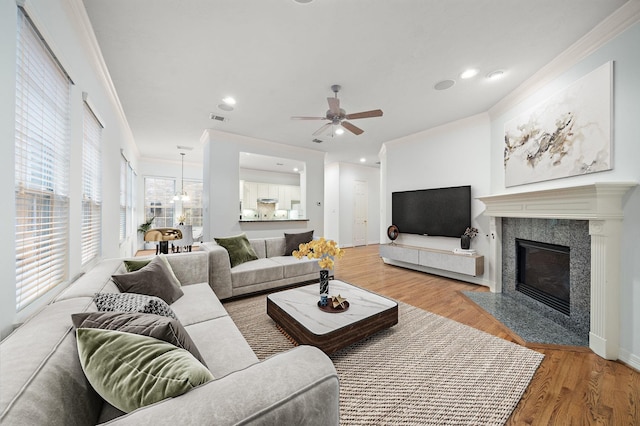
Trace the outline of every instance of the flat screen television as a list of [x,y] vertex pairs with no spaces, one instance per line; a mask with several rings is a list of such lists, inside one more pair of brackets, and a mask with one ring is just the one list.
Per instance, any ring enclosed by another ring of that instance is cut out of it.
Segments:
[[392,192],[392,223],[398,227],[400,233],[405,233],[434,236],[460,237],[471,224],[471,186],[464,186],[396,192]]

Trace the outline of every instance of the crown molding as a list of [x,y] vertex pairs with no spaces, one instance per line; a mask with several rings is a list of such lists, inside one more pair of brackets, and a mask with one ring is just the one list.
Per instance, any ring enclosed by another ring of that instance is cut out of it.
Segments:
[[78,25],[82,39],[86,42],[88,56],[88,61],[90,62],[97,73],[96,76],[106,90],[106,94],[114,108],[115,111],[122,124],[123,129],[131,143],[129,143],[137,158],[141,157],[133,135],[118,95],[101,52],[100,48],[82,0],[67,0],[68,5],[73,13],[73,17]]
[[492,119],[498,117],[525,100],[534,94],[583,59],[590,55],[633,25],[640,21],[640,0],[630,0],[601,22],[589,32],[546,65],[487,111]]

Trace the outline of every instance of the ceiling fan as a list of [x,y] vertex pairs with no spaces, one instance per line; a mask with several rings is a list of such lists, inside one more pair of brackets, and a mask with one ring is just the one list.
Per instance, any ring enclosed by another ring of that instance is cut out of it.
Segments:
[[290,119],[299,120],[327,120],[330,122],[325,124],[313,133],[314,137],[330,130],[333,137],[335,131],[341,127],[349,131],[355,135],[360,135],[365,131],[346,120],[351,120],[374,117],[379,117],[383,115],[383,111],[379,109],[349,114],[346,113],[344,109],[340,108],[340,101],[337,96],[341,88],[341,85],[332,85],[331,89],[334,93],[334,97],[327,98],[329,109],[324,117],[314,117],[294,116]]

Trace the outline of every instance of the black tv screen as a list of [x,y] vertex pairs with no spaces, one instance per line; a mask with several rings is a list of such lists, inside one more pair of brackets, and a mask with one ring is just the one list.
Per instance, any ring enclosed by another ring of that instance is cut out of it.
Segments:
[[398,227],[400,233],[405,233],[434,236],[460,237],[471,223],[471,186],[453,187],[396,192],[392,192],[392,223]]

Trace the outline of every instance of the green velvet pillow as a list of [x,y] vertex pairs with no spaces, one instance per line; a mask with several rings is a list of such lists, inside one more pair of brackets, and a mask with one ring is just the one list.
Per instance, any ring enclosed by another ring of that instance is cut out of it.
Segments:
[[236,266],[245,262],[258,259],[258,257],[255,251],[250,244],[244,232],[243,234],[231,237],[219,238],[214,238],[218,244],[226,249],[229,255],[231,266],[232,267]]
[[208,369],[194,358],[192,354],[171,344],[150,337],[118,331],[89,328],[78,328],[76,332],[79,358],[87,379],[99,395],[113,406],[127,413],[170,397],[178,396],[214,378]]
[[113,280],[122,293],[134,293],[158,297],[165,301],[167,304],[171,304],[184,295],[183,291],[176,284],[171,277],[171,273],[166,261],[159,257],[155,257],[148,264],[137,271],[118,275],[112,275]]

